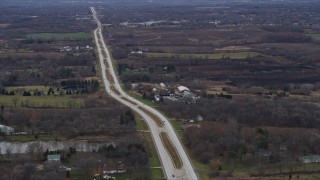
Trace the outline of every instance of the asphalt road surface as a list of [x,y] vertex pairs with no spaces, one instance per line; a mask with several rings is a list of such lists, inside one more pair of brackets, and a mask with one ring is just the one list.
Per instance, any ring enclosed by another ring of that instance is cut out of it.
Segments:
[[[197,174],[196,174],[189,158],[175,131],[167,118],[165,117],[159,112],[151,107],[148,106],[128,95],[123,91],[119,83],[117,76],[115,72],[110,53],[105,43],[102,33],[103,27],[97,16],[98,15],[95,9],[91,7],[93,17],[97,24],[97,29],[94,30],[94,37],[98,52],[104,86],[107,93],[112,97],[121,103],[129,107],[136,112],[142,116],[145,120],[149,128],[156,148],[164,171],[164,173],[167,179],[184,179],[197,180],[198,178]],[[166,132],[172,144],[178,153],[182,163],[182,168],[176,168],[171,157],[162,141],[160,137],[160,132]],[[150,113],[151,113],[158,117],[162,121],[164,125],[162,127],[157,125],[152,117],[150,117]],[[113,91],[115,88],[118,92]],[[145,110],[141,110],[142,107]],[[107,77],[107,75],[112,77]]]

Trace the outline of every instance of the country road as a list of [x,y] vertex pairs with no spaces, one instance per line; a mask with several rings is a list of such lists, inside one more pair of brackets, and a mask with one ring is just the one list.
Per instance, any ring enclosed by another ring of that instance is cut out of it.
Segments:
[[[136,112],[144,118],[149,128],[156,148],[164,171],[165,177],[168,179],[184,179],[197,180],[198,177],[194,170],[193,166],[186,152],[175,131],[167,118],[158,111],[148,106],[128,95],[123,91],[119,83],[109,51],[105,43],[102,33],[103,27],[97,16],[98,15],[95,9],[91,7],[93,17],[97,24],[97,27],[94,31],[94,37],[101,67],[102,78],[106,92],[112,97],[121,103],[127,106]],[[167,150],[171,148],[171,152]],[[166,136],[160,136],[164,134]],[[163,137],[166,137],[164,141]],[[178,158],[179,164],[177,161]]]

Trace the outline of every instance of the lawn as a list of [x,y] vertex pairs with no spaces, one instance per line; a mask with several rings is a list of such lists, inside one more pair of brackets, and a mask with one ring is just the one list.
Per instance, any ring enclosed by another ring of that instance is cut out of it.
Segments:
[[180,121],[174,120],[170,120],[170,122],[176,131],[177,133],[180,137],[180,138],[183,137],[184,134],[183,133],[182,126],[181,128],[182,122]]
[[76,32],[72,33],[41,33],[29,34],[25,36],[29,39],[33,39],[50,40],[65,40],[63,39],[70,40],[80,40],[87,39],[91,38],[91,33],[87,32]]
[[[73,171],[73,169],[70,173],[70,177],[72,177],[69,179],[75,179],[79,180],[88,179],[94,179],[94,176],[92,175],[87,174],[87,176],[85,173],[78,171]],[[101,178],[96,178],[96,180],[99,180],[103,178]]]
[[164,176],[163,172],[161,168],[151,168],[151,172],[153,180],[154,179],[163,179],[164,177]]
[[154,58],[152,57],[158,58],[156,57],[169,58],[175,58],[194,59],[245,59],[259,56],[259,53],[253,52],[238,52],[234,53],[222,53],[204,54],[183,54],[165,53],[145,53],[147,57]]
[[313,38],[313,39],[320,40],[320,34],[307,34],[307,36],[309,36]]
[[136,113],[135,114],[135,118],[136,126],[138,130],[144,130],[144,131],[148,130],[148,127],[144,120],[141,116]]
[[133,91],[129,91],[123,86],[125,85],[121,84],[121,87],[124,92],[125,90],[125,93],[139,101],[151,107],[156,108],[157,108],[157,106],[155,102],[150,100],[151,99],[146,99],[142,97],[142,96],[137,93],[131,92]]
[[117,179],[115,180],[125,180],[129,179],[129,173],[123,173],[119,174],[116,174],[113,176]]
[[[231,162],[226,162],[221,165],[222,170],[225,170],[234,171],[235,174],[252,174],[256,173],[257,169],[256,166],[247,166],[242,164],[242,163],[235,161],[229,161]],[[263,168],[266,169],[268,168]]]
[[151,153],[153,154],[149,157],[149,161],[150,167],[161,167],[161,165],[156,153]]
[[0,95],[0,105],[2,105],[6,107],[26,107],[47,108],[81,108],[85,105],[84,104],[83,100],[79,99],[72,98],[71,96],[59,96],[61,95],[53,96],[55,95],[47,96],[28,96],[16,95],[14,96]]
[[156,103],[155,102],[148,99],[146,99],[139,95],[135,93],[129,92],[127,92],[128,95],[135,98],[137,100],[151,107],[156,107]]
[[150,145],[152,146],[150,156],[148,157],[149,161],[149,163],[151,170],[151,174],[153,179],[162,179],[164,178],[164,174],[162,168],[161,169],[161,164],[159,160],[158,155],[156,151],[152,140],[150,134],[147,134],[147,137],[149,142],[151,141],[151,143]]

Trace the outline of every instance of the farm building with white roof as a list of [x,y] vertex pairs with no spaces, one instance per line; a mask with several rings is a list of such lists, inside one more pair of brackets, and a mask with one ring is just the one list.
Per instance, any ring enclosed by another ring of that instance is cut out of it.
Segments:
[[180,93],[183,93],[185,91],[190,91],[187,87],[183,86],[179,86],[178,89]]

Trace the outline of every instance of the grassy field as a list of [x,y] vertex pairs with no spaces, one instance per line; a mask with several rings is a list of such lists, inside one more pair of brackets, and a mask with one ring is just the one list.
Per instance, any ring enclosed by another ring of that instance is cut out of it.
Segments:
[[[88,179],[103,180],[104,179],[100,176],[95,177],[92,175],[88,175],[86,176],[83,172],[77,171],[73,171],[73,169],[70,173],[71,178],[66,178],[69,179],[75,179],[79,180]],[[118,174],[119,177],[122,177],[122,174]],[[122,180],[127,180],[124,178],[122,178]]]
[[9,86],[4,88],[8,91],[16,91],[14,90],[21,91],[32,91],[36,90],[46,92],[48,91],[50,87],[48,86]]
[[146,99],[139,95],[135,93],[129,92],[127,90],[127,94],[131,96],[132,97],[133,97],[137,100],[149,106],[154,108],[156,107],[156,103],[155,102],[148,99]]
[[309,36],[313,38],[313,39],[320,40],[320,34],[307,34],[307,36]]
[[180,138],[183,137],[184,133],[183,135],[183,131],[181,127],[182,123],[181,121],[174,120],[170,120],[170,122],[176,131],[177,133],[180,137]]
[[10,108],[17,107],[26,107],[47,108],[81,108],[85,105],[84,104],[83,100],[79,99],[76,99],[69,96],[53,96],[55,95],[47,96],[21,96],[23,95],[8,96],[0,95],[0,105],[2,105],[6,107],[12,107]]
[[25,36],[29,39],[33,39],[50,40],[52,39],[57,40],[62,40],[66,39],[71,40],[80,40],[87,39],[91,38],[91,33],[87,32],[77,32],[73,33],[41,33],[29,34]]
[[129,177],[129,173],[123,173],[119,174],[116,174],[113,176],[117,179],[115,180],[127,180]]
[[143,138],[150,146],[150,154],[148,158],[149,162],[149,163],[151,170],[152,179],[163,179],[164,175],[162,170],[160,161],[158,157],[158,154],[156,150],[150,133],[140,133]]
[[154,58],[162,57],[163,58],[175,58],[194,59],[245,59],[259,56],[259,53],[253,52],[239,52],[235,53],[222,53],[204,54],[183,54],[165,53],[145,53],[147,57]]
[[135,113],[135,118],[136,126],[138,130],[143,130],[144,131],[148,130],[148,127],[143,118],[139,115]]
[[153,180],[154,179],[163,179],[164,177],[164,176],[163,172],[161,168],[151,168],[151,172]]
[[159,160],[155,152],[154,154],[151,154],[153,155],[149,157],[149,161],[150,167],[160,167],[161,165]]

